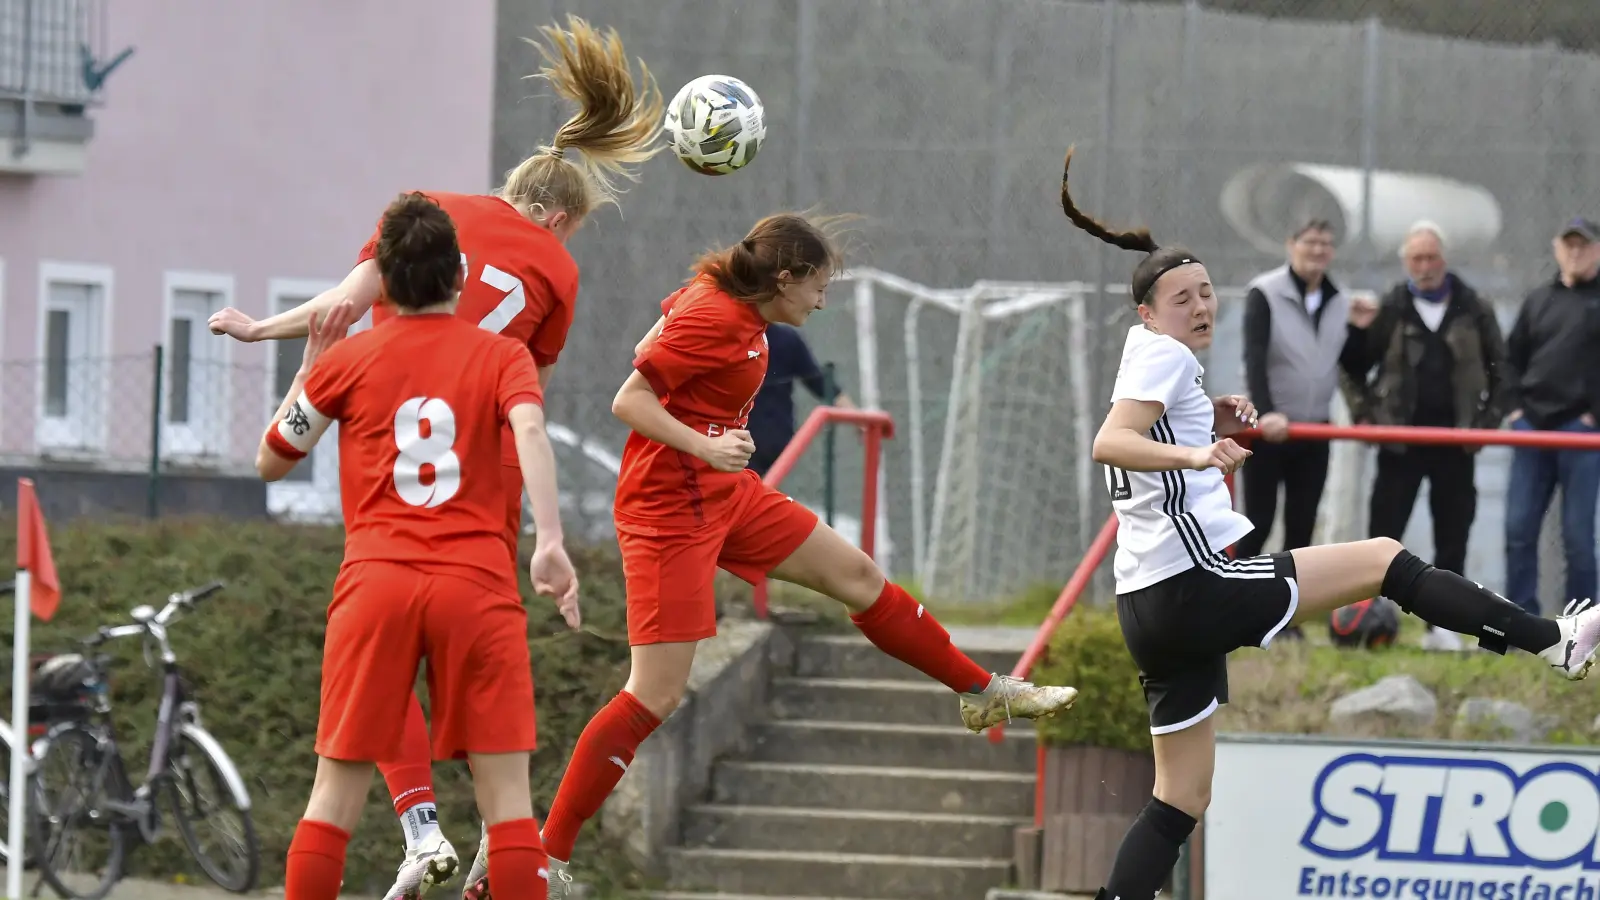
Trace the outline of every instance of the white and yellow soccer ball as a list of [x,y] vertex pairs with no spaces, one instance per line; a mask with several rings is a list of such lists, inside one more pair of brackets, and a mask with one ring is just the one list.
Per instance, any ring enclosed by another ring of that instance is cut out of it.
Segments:
[[740,79],[722,75],[703,75],[685,84],[667,106],[665,125],[675,153],[690,169],[705,175],[729,174],[749,164],[756,156],[765,137],[764,108],[757,94]]

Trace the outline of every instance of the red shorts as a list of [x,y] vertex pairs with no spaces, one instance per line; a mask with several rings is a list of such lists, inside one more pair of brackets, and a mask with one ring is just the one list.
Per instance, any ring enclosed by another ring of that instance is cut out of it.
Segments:
[[706,509],[707,524],[695,527],[655,527],[618,521],[617,531],[625,578],[630,645],[696,641],[716,635],[716,613],[713,587],[716,568],[721,568],[754,585],[795,552],[819,524],[817,514],[776,489],[764,485],[754,471],[746,470],[733,496],[717,510]]
[[514,568],[521,568],[518,564],[518,546],[522,529],[524,482],[520,464],[508,464],[503,465],[503,489],[505,493],[507,529],[505,533]]
[[368,560],[344,565],[336,581],[326,629],[316,753],[335,760],[385,762],[400,759],[405,719],[420,662],[426,659],[431,712],[430,728],[433,759],[462,759],[469,753],[531,752],[536,746],[532,679],[525,612],[519,598],[480,579],[453,574],[440,567],[423,567]]

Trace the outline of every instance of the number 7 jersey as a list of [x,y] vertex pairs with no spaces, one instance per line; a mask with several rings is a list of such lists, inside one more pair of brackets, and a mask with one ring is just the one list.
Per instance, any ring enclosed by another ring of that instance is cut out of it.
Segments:
[[[455,315],[484,330],[510,338],[527,348],[538,368],[554,365],[564,345],[573,318],[579,282],[578,266],[564,245],[547,229],[533,223],[500,197],[442,192],[424,192],[448,213],[455,224],[466,276]],[[376,230],[359,254],[358,261],[374,258],[378,241]],[[516,465],[515,448],[507,436],[502,445],[502,460],[508,465]],[[391,308],[381,304],[373,307],[374,326],[395,314]]]
[[346,531],[345,562],[380,560],[432,567],[443,565],[473,569],[515,592],[518,578],[504,541],[505,521],[501,440],[510,410],[521,403],[543,403],[538,376],[529,353],[515,341],[489,333],[457,315],[398,315],[334,345],[313,365],[301,399],[308,416],[339,422],[340,486]]

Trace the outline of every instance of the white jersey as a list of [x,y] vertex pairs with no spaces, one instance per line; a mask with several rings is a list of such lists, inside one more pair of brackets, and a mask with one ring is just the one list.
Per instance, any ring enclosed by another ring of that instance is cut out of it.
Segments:
[[[1223,550],[1253,530],[1250,521],[1233,509],[1230,493],[1219,469],[1140,472],[1107,467],[1107,479],[1118,524],[1115,564],[1116,591],[1121,594],[1144,588],[1197,566],[1219,569],[1227,559]],[[1111,399],[1112,403],[1126,399],[1162,403],[1164,411],[1149,433],[1151,440],[1179,446],[1202,447],[1215,442],[1213,403],[1203,389],[1203,368],[1191,350],[1173,338],[1151,332],[1141,325],[1130,328]]]

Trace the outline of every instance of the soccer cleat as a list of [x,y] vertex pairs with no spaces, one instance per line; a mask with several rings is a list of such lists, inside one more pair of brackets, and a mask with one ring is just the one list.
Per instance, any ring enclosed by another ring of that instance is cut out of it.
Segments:
[[488,841],[486,823],[482,828],[479,846],[472,865],[467,875],[463,892],[463,900],[492,900],[488,882]]
[[1600,650],[1600,606],[1595,605],[1592,599],[1570,601],[1556,621],[1560,629],[1560,641],[1538,654],[1553,667],[1561,671],[1569,680],[1579,680],[1585,677],[1594,663],[1597,650]]
[[428,838],[408,853],[399,867],[395,883],[384,896],[384,900],[421,900],[428,888],[448,881],[459,869],[459,860],[454,848],[441,833]]
[[574,881],[568,869],[569,863],[550,857],[548,861],[548,900],[570,900],[577,896]]
[[980,694],[960,694],[960,712],[964,723],[972,732],[981,732],[992,726],[1015,718],[1034,719],[1053,716],[1072,707],[1079,693],[1074,687],[1040,686],[1009,676],[995,675],[989,686]]

